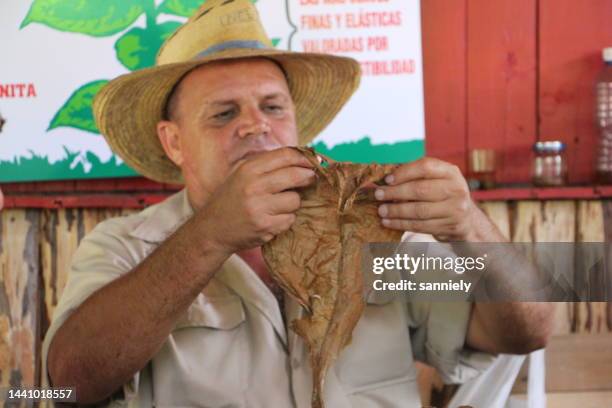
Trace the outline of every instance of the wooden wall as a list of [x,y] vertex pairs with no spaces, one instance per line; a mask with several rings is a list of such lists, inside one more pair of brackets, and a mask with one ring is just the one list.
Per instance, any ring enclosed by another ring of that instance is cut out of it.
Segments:
[[[40,346],[55,306],[62,293],[66,280],[71,257],[81,238],[103,219],[129,213],[135,210],[68,209],[52,210],[33,210],[9,209],[1,213],[0,222],[1,237],[0,244],[0,386],[40,385]],[[556,335],[549,348],[547,386],[549,392],[579,393],[582,397],[596,393],[590,398],[599,398],[604,391],[612,392],[612,311],[609,303],[586,303],[574,304],[558,303],[556,319]],[[564,201],[485,202],[480,205],[508,237],[517,242],[576,241],[612,241],[612,201]],[[526,378],[523,374],[515,386],[515,392],[520,393],[525,391]]]
[[41,384],[40,365],[41,342],[48,327],[52,314],[65,286],[71,258],[83,236],[93,229],[101,220],[130,212],[132,210],[63,209],[59,210],[32,210],[10,209],[0,212],[0,387],[11,386],[32,386]]
[[498,181],[504,183],[528,182],[530,178],[530,148],[536,140],[563,140],[567,144],[571,183],[592,182],[597,134],[594,118],[594,80],[602,65],[601,50],[612,45],[612,0],[422,0],[422,17],[427,145],[427,153],[453,162],[466,169],[468,150],[478,148],[493,148],[499,151]]

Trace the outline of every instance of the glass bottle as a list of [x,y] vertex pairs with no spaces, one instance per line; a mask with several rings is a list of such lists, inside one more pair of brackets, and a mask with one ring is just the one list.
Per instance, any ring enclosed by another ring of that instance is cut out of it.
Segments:
[[597,78],[596,87],[596,117],[599,130],[599,140],[596,165],[597,181],[604,184],[612,184],[612,48],[607,48],[603,50],[603,58],[605,63],[605,67]]
[[567,184],[567,161],[565,153],[566,145],[560,141],[539,141],[534,144],[533,149],[535,154],[532,172],[532,180],[534,185],[539,186],[562,186]]

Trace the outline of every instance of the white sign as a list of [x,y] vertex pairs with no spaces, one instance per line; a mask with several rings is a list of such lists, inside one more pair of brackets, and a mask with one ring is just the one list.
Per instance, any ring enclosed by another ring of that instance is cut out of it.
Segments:
[[[133,176],[134,172],[112,153],[97,130],[91,114],[91,102],[96,92],[109,80],[121,74],[153,65],[158,46],[203,2],[199,0],[42,0],[27,1],[9,0],[0,5],[0,37],[2,41],[0,72],[0,182]],[[400,162],[422,157],[424,148],[424,121],[419,0],[255,0],[266,30],[278,48],[309,52],[321,52],[354,57],[361,63],[363,74],[361,87],[338,116],[313,143],[315,148],[337,160],[364,162]]]

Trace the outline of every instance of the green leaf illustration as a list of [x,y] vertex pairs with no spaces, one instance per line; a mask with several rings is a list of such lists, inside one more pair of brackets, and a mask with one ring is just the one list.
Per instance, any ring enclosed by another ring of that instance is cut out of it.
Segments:
[[74,32],[99,37],[112,35],[125,29],[131,25],[144,11],[141,0],[34,0],[26,17],[21,24],[21,29],[31,23],[40,23],[61,31]]
[[[162,13],[171,14],[184,17],[189,17],[207,0],[165,0],[158,9],[158,13]],[[252,3],[256,3],[258,0],[251,0]]]
[[94,133],[99,133],[93,118],[92,107],[93,98],[97,93],[108,81],[106,80],[99,80],[85,84],[74,92],[56,114],[52,120],[47,131],[63,126],[76,128]]
[[149,67],[154,65],[157,52],[162,44],[181,24],[177,22],[168,22],[144,29],[136,27],[131,29],[118,39],[115,45],[118,60],[128,69],[133,71],[139,69]]
[[277,47],[278,43],[279,44],[281,40],[281,38],[273,38],[271,39],[272,45],[273,47]]
[[158,12],[162,13],[171,14],[179,16],[188,17],[192,15],[206,0],[166,0],[159,6]]

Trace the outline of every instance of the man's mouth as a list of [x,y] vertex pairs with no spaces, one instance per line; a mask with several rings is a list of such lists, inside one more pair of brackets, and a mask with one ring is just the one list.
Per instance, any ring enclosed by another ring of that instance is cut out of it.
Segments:
[[250,151],[241,156],[239,160],[242,160],[247,159],[251,157],[265,152],[269,150],[261,149],[256,150]]

